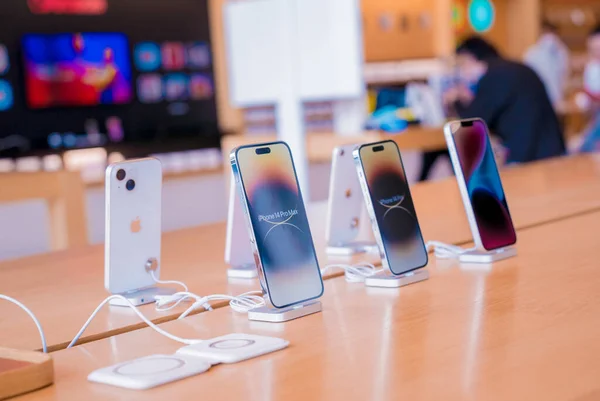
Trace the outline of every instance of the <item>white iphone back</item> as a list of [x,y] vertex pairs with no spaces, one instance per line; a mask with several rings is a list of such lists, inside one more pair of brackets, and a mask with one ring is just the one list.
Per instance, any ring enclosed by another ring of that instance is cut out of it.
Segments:
[[[157,260],[158,268],[155,272],[156,277],[160,277],[161,214],[162,169],[159,160],[151,158],[145,158],[112,164],[106,169],[105,189],[105,287],[110,293],[119,294],[151,286],[155,283],[146,269],[146,264],[151,257]],[[125,177],[120,180],[117,176],[120,170],[125,171]],[[131,179],[136,183],[132,190],[127,187]]]
[[360,185],[354,164],[352,153],[356,145],[346,145],[337,147],[333,151],[329,190],[328,207],[326,227],[326,238],[328,246],[340,246],[355,241],[359,233],[360,226],[364,204]]
[[251,264],[255,264],[252,248],[249,238],[243,208],[236,184],[236,181],[232,173],[230,181],[229,198],[227,228],[225,254],[225,262],[232,267],[239,267]]

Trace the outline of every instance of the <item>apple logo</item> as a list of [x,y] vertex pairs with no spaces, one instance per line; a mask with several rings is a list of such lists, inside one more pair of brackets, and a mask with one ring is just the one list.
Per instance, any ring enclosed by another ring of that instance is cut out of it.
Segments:
[[135,217],[137,218],[131,222],[130,229],[132,233],[137,233],[141,231],[141,221],[139,217]]

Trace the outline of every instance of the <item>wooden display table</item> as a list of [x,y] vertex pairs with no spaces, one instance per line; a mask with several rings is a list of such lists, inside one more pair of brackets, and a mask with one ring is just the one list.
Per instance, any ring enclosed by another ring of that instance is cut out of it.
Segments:
[[164,330],[188,338],[206,339],[234,332],[241,332],[285,338],[291,343],[288,349],[237,364],[215,366],[206,373],[148,391],[136,392],[88,382],[85,377],[95,369],[150,354],[175,352],[181,345],[146,328],[54,354],[56,375],[56,385],[16,399],[20,401],[129,399],[149,401],[171,399],[196,401],[200,390],[202,397],[223,400],[255,399],[284,400],[435,400],[595,400],[600,392],[600,347],[597,340],[600,335],[600,274],[595,255],[600,242],[594,230],[600,225],[600,211],[519,231],[518,257],[500,262],[488,269],[459,268],[454,262],[430,260],[430,280],[399,289],[371,289],[338,278],[325,282],[324,312],[282,324],[256,323],[226,308],[161,325]]

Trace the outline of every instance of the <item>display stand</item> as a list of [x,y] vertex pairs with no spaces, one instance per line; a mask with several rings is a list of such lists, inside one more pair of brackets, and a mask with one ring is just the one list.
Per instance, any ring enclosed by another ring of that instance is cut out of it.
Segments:
[[246,264],[238,266],[233,266],[227,269],[227,275],[229,278],[240,279],[253,279],[258,277],[257,269],[254,263]]
[[276,308],[268,306],[265,306],[253,309],[248,312],[248,316],[249,320],[254,321],[272,322],[275,323],[288,321],[312,314],[317,313],[322,311],[322,305],[320,301],[310,301],[284,308]]
[[[148,287],[139,288],[115,295],[121,295],[126,298],[129,302],[124,301],[123,299],[112,299],[109,301],[109,305],[118,306],[130,306],[130,302],[134,306],[138,306],[155,302],[158,296],[173,295],[177,291],[169,287],[165,287],[147,286]],[[159,266],[157,259],[152,257],[148,259],[145,265],[145,269],[146,273],[156,272]]]
[[459,255],[459,262],[464,263],[472,263],[489,264],[512,257],[517,256],[517,251],[515,247],[505,247],[507,248],[502,248],[492,251],[481,250],[477,249],[469,251]]
[[[129,302],[135,306],[138,306],[155,302],[157,296],[165,296],[174,294],[176,291],[175,289],[167,287],[157,287],[153,286],[149,287],[140,289],[129,292],[118,294],[126,298]],[[110,305],[117,306],[131,306],[122,299],[111,299],[109,302]]]
[[427,269],[420,269],[418,270],[401,275],[395,275],[388,271],[384,271],[373,276],[365,279],[365,285],[371,287],[397,288],[429,279],[429,273]]

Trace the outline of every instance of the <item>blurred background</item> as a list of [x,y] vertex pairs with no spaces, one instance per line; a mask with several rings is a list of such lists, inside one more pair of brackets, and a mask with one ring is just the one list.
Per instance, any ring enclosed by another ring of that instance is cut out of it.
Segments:
[[[484,78],[466,79],[466,65],[456,57],[457,47],[475,37],[494,47],[501,58],[529,66],[544,85],[546,94],[556,116],[567,152],[594,151],[600,93],[600,33],[595,31],[600,23],[600,2],[596,0],[304,0],[3,0],[0,4],[0,242],[0,260],[104,241],[104,168],[111,162],[152,155],[164,163],[163,230],[167,231],[225,220],[227,211],[228,152],[236,145],[288,136],[303,143],[311,201],[326,200],[333,146],[392,137],[400,144],[410,182],[446,177],[452,174],[442,133],[444,121],[462,115],[452,108],[457,101],[478,99]],[[499,131],[496,141],[499,158],[510,163],[511,141]],[[488,73],[495,64],[468,46],[462,51]],[[282,111],[291,98],[296,109],[291,116]],[[488,121],[493,135],[496,120]]]

